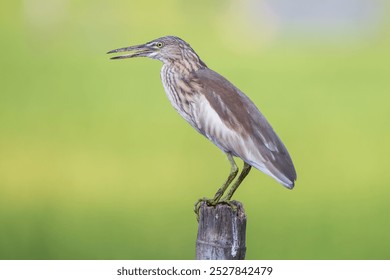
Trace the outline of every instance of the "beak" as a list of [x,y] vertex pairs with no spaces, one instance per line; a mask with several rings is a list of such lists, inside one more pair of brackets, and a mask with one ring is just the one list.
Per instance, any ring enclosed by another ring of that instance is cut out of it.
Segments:
[[117,53],[124,52],[130,52],[127,54],[121,55],[119,56],[111,57],[111,59],[122,59],[136,57],[143,57],[147,56],[155,51],[152,47],[145,45],[135,45],[137,46],[133,46],[121,48],[109,51],[107,54]]

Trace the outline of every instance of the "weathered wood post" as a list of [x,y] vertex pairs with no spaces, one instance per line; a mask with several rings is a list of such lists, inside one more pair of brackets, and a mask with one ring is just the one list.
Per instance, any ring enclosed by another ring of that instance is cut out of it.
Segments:
[[240,202],[232,201],[232,204],[236,205],[236,210],[233,210],[228,204],[217,204],[215,207],[209,206],[204,202],[201,203],[199,214],[199,218],[198,231],[196,245],[196,260],[241,260],[245,259],[246,247],[246,217],[243,206]]

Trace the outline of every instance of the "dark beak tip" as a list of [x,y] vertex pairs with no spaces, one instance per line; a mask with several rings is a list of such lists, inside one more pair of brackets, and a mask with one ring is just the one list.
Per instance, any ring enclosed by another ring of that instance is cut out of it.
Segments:
[[112,50],[110,51],[109,51],[105,54],[110,54],[118,52],[116,50]]

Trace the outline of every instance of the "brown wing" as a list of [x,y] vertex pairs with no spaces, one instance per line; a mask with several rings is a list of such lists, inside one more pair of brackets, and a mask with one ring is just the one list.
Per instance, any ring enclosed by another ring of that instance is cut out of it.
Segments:
[[199,70],[192,74],[195,79],[198,83],[203,100],[198,109],[197,113],[199,125],[198,130],[224,151],[240,158],[249,164],[269,175],[274,178],[288,188],[292,188],[296,179],[296,173],[292,161],[286,148],[271,126],[259,110],[249,98],[222,76],[207,68]]

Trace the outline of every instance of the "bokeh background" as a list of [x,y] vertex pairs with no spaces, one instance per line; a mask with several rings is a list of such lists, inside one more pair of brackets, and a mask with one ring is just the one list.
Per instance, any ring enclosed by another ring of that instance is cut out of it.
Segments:
[[244,204],[248,218],[247,237],[247,259],[390,259],[390,164],[390,31],[389,2],[377,0],[336,0],[322,1],[300,0],[190,1],[168,0],[162,1],[22,0],[2,2],[0,13],[0,259],[194,259],[197,225],[192,206],[199,197],[212,197],[227,175],[229,164],[223,153],[196,132],[174,111],[165,95],[159,76],[161,62],[144,59],[110,61],[105,53],[112,49],[146,42],[164,35],[176,35],[188,41],[209,67],[225,76],[250,97],[267,117],[290,151],[298,173],[296,188],[291,192],[257,170],[253,171],[234,196]]

